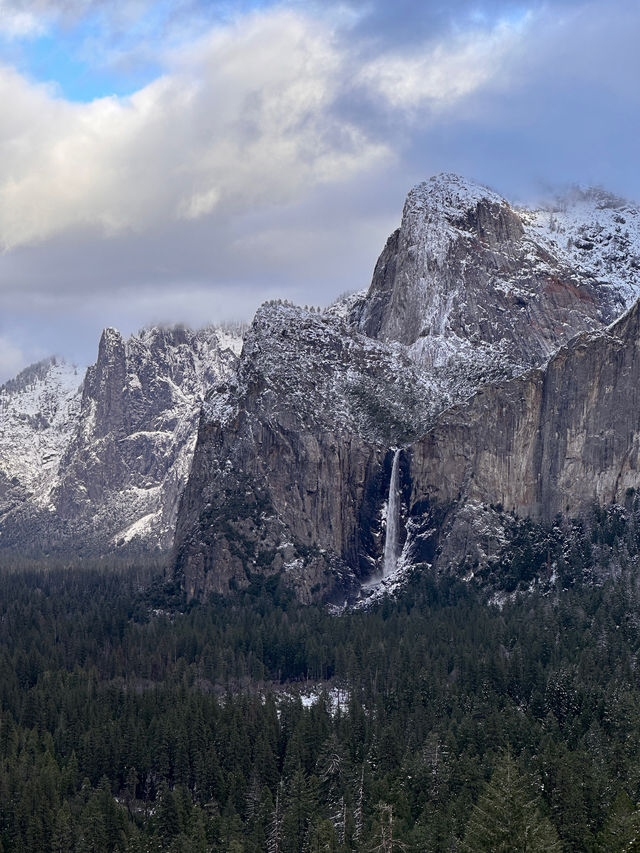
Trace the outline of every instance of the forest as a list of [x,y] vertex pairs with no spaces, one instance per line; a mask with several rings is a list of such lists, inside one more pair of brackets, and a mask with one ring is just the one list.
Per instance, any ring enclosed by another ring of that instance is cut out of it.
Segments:
[[[597,853],[640,850],[640,683],[638,677],[640,606],[636,514],[619,510],[595,513],[590,526],[567,529],[516,522],[509,554],[500,555],[492,573],[507,578],[502,590],[490,589],[486,577],[474,584],[417,570],[401,594],[370,608],[339,613],[322,606],[300,606],[277,578],[258,578],[230,598],[191,604],[153,567],[3,567],[0,602],[0,843],[3,853],[142,851],[273,853],[372,851],[557,851]],[[552,555],[555,579],[534,581]]]

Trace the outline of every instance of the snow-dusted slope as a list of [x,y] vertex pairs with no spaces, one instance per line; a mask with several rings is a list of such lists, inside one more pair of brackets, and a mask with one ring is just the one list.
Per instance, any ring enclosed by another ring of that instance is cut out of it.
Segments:
[[57,481],[59,465],[77,426],[80,410],[81,392],[84,370],[57,359],[51,358],[30,366],[0,388],[0,473],[14,488],[14,493],[30,496],[36,505],[43,506],[48,503],[51,491]]
[[595,277],[623,298],[627,308],[640,294],[640,207],[601,189],[575,189],[542,209],[534,210],[524,208],[519,210],[528,237],[548,250],[551,255],[559,258],[584,278]]
[[2,394],[6,404],[2,419],[4,427],[3,464],[0,473],[0,493],[4,494],[5,515],[0,530],[1,545],[41,554],[74,552],[79,555],[98,555],[120,550],[166,549],[171,545],[178,501],[189,471],[196,438],[198,416],[206,391],[233,374],[242,339],[230,331],[210,328],[195,332],[181,327],[173,329],[151,328],[125,339],[114,329],[106,329],[101,338],[97,362],[88,369],[79,393],[77,387],[82,377],[75,376],[75,392],[70,369],[54,362],[38,366],[8,385]]
[[248,585],[257,575],[283,572],[302,600],[340,593],[374,571],[382,556],[382,507],[388,492],[389,445],[423,435],[434,411],[433,385],[422,369],[414,364],[401,344],[378,342],[354,330],[339,311],[316,312],[276,302],[261,306],[246,336],[236,380],[212,391],[204,407],[192,469],[181,504],[176,531],[176,554],[180,579],[191,597]]
[[417,361],[445,374],[452,384],[465,386],[470,393],[488,369],[501,369],[504,378],[543,362],[578,332],[595,330],[615,320],[639,294],[640,217],[636,208],[600,191],[575,192],[546,210],[518,210],[493,191],[452,174],[443,174],[416,186],[407,196],[400,228],[392,235],[379,259],[368,294],[354,305],[350,315],[357,328],[378,339],[404,343]]

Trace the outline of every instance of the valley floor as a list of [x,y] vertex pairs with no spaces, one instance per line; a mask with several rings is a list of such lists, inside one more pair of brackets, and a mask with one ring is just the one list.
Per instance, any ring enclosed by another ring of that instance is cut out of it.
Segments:
[[523,827],[538,840],[532,850],[627,851],[640,830],[640,685],[638,678],[640,591],[632,570],[599,586],[577,582],[570,588],[518,595],[498,609],[467,584],[415,577],[398,600],[334,617],[322,608],[300,606],[272,582],[230,600],[186,607],[179,594],[145,571],[103,572],[88,570],[3,572],[0,605],[0,839],[2,851],[224,851],[517,850]]

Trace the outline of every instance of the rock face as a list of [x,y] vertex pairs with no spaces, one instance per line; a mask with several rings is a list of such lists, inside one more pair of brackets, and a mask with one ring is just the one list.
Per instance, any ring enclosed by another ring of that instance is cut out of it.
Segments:
[[[533,370],[515,380],[482,389],[465,404],[448,410],[408,452],[411,514],[415,531],[429,527],[436,506],[442,517],[449,515],[450,533],[455,537],[468,520],[470,506],[477,517],[492,507],[549,523],[557,514],[580,516],[595,502],[624,504],[629,491],[640,488],[640,303],[636,303],[628,313],[606,331],[578,336],[556,354],[543,370]],[[447,559],[461,559],[460,547],[446,549]],[[416,554],[421,548],[416,537]]]
[[516,209],[490,190],[446,174],[413,188],[407,199],[400,228],[389,239],[375,269],[371,288],[319,313],[276,302],[261,307],[241,344],[218,330],[150,329],[126,340],[113,329],[103,332],[97,360],[84,377],[54,360],[37,365],[0,389],[0,552],[87,557],[171,552],[176,575],[191,598],[285,580],[302,601],[347,597],[382,570],[389,485],[395,449],[399,447],[397,515],[402,565],[454,566],[473,552],[481,562],[504,538],[507,511],[547,522],[557,513],[578,514],[593,501],[618,501],[638,485],[638,308],[611,324],[640,294],[640,216],[634,206],[600,191],[576,192],[542,210]]
[[377,264],[370,291],[319,315],[279,304],[261,308],[247,337],[235,385],[227,384],[209,397],[201,419],[192,472],[179,510],[175,549],[175,569],[189,596],[200,596],[260,581],[266,575],[285,574],[302,600],[348,594],[358,583],[380,571],[393,447],[402,446],[400,473],[401,563],[455,561],[488,525],[498,537],[504,508],[541,518],[580,508],[595,497],[604,500],[628,487],[636,474],[616,471],[618,463],[634,472],[634,453],[626,442],[633,431],[624,418],[615,445],[626,461],[607,455],[623,393],[592,422],[579,414],[618,381],[606,368],[620,344],[620,332],[601,332],[639,292],[634,273],[640,250],[640,222],[636,209],[603,193],[579,194],[545,211],[516,210],[495,193],[454,176],[439,176],[409,193],[400,229],[391,236]]
[[303,601],[342,595],[378,567],[383,548],[381,508],[386,497],[392,454],[386,451],[393,437],[417,435],[424,430],[431,388],[399,346],[387,347],[354,332],[337,314],[311,312],[286,305],[270,304],[260,309],[245,339],[236,385],[225,384],[213,390],[204,407],[191,474],[181,505],[176,534],[176,566],[189,596],[228,592],[230,587],[244,587],[262,575],[284,573]]
[[604,193],[573,193],[553,207],[536,211],[514,209],[496,193],[454,175],[440,175],[414,188],[407,197],[400,228],[390,238],[377,264],[369,292],[352,314],[358,329],[377,339],[404,343],[418,361],[435,368],[458,367],[472,376],[482,367],[502,365],[505,376],[540,364],[578,332],[593,330],[614,320],[637,297],[640,262],[640,218],[635,207]]
[[[206,389],[234,371],[239,342],[214,329],[201,330],[152,328],[126,340],[116,331],[108,328],[102,335],[96,363],[88,369],[78,392],[81,376],[70,382],[68,368],[53,364],[41,380],[20,379],[19,388],[5,391],[21,414],[3,418],[4,433],[11,442],[21,435],[24,446],[40,447],[39,456],[20,461],[8,449],[6,458],[24,472],[16,478],[23,491],[17,500],[15,494],[2,522],[0,541],[4,547],[35,555],[70,554],[77,556],[101,556],[118,552],[165,551],[171,547],[179,497],[187,478],[195,442],[198,417]],[[33,412],[25,422],[26,406],[15,395],[31,394]],[[39,475],[40,458],[49,460],[45,475]],[[59,374],[67,378],[58,382],[64,393],[52,381]],[[6,463],[6,474],[11,484],[11,467]]]

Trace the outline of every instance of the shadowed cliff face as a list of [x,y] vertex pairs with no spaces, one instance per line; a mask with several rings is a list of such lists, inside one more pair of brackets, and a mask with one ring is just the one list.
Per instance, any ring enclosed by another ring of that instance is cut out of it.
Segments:
[[376,568],[382,554],[381,511],[387,496],[391,454],[386,450],[392,441],[423,431],[430,388],[400,349],[383,346],[353,332],[340,318],[272,304],[260,309],[246,337],[236,387],[214,390],[204,407],[191,475],[181,504],[176,535],[176,559],[179,573],[190,597],[245,586],[257,575],[283,572],[302,600],[345,595]]
[[[549,523],[557,514],[581,515],[596,501],[604,505],[613,502],[624,504],[627,490],[640,488],[640,306],[637,302],[629,312],[607,331],[577,337],[554,356],[544,370],[534,370],[510,382],[484,388],[463,405],[452,408],[438,418],[433,428],[410,448],[411,512],[423,524],[435,505],[447,509],[452,535],[458,536],[455,519],[465,507],[475,506],[480,515],[490,506],[500,505],[506,511]],[[463,555],[447,548],[448,559],[460,559]]]

